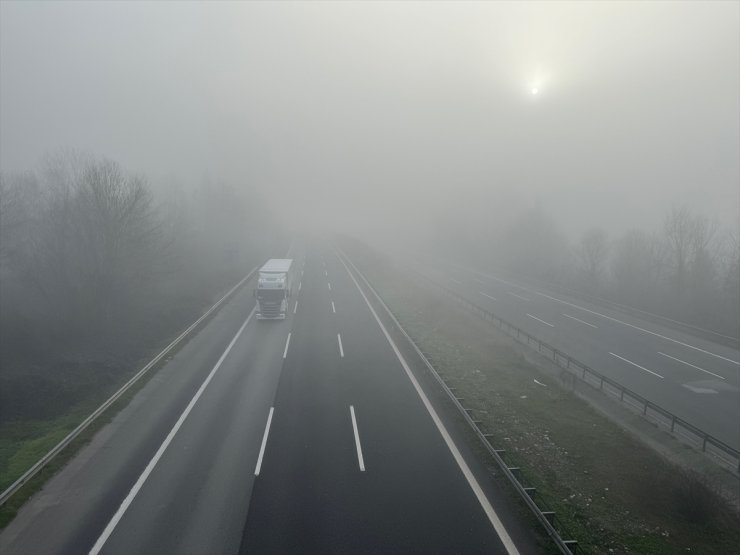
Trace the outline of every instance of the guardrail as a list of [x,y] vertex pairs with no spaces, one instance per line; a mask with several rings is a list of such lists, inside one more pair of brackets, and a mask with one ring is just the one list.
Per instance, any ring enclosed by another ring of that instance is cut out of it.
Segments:
[[498,317],[492,312],[480,307],[459,294],[418,272],[414,272],[429,283],[483,319],[491,323],[517,341],[537,350],[541,354],[549,356],[556,365],[568,371],[577,378],[642,414],[642,416],[669,431],[675,437],[706,454],[719,463],[740,475],[740,452],[729,445],[615,381],[523,330]]
[[553,541],[562,555],[575,555],[578,551],[578,542],[574,540],[564,540],[563,536],[568,535],[562,524],[557,518],[555,512],[549,509],[544,500],[536,496],[536,488],[528,486],[523,473],[519,467],[511,466],[506,462],[506,450],[495,448],[491,443],[492,435],[485,433],[480,426],[481,422],[473,418],[474,410],[464,407],[463,400],[455,395],[455,388],[449,386],[436,370],[427,357],[403,328],[391,310],[385,303],[380,295],[343,251],[336,249],[358,275],[393,322],[396,328],[403,336],[416,353],[479,439],[485,448],[496,462],[503,473]]
[[134,385],[152,368],[166,356],[175,347],[188,336],[210,315],[216,310],[242,286],[249,280],[259,267],[253,269],[193,323],[186,329],[163,350],[141,369],[127,382],[63,439],[30,468],[10,486],[0,494],[0,507],[4,504],[33,477],[39,472],[57,455],[62,451],[125,393]]

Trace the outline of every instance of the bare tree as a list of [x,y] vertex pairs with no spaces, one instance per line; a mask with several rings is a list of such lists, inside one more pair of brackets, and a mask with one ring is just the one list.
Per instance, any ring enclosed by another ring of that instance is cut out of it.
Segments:
[[582,273],[585,277],[587,287],[594,289],[598,287],[605,270],[609,252],[609,243],[607,233],[602,229],[596,227],[585,232],[575,249],[575,254]]
[[46,167],[44,188],[38,199],[39,208],[33,222],[29,248],[23,266],[17,270],[42,294],[51,313],[68,328],[82,327],[88,330],[104,330],[123,314],[131,313],[135,303],[145,292],[162,247],[159,230],[160,222],[145,181],[140,177],[127,174],[115,162],[76,156],[58,156]]
[[673,271],[673,277],[676,288],[681,291],[686,287],[689,263],[694,236],[695,224],[694,219],[687,207],[681,207],[673,206],[666,216],[664,222],[664,233],[666,238]]
[[22,251],[28,231],[29,223],[32,216],[33,204],[32,200],[33,196],[38,194],[38,182],[34,173],[24,173],[15,175],[0,174],[0,267],[5,267],[13,257],[19,255]]
[[717,270],[716,266],[718,255],[717,231],[719,227],[718,223],[697,215],[694,219],[690,247],[690,266],[689,271],[691,279],[691,287],[696,294],[713,290],[717,276]]

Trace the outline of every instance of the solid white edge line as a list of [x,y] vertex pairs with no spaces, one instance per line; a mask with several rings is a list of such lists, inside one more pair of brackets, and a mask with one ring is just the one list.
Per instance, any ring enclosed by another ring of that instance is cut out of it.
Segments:
[[566,317],[579,322],[586,325],[596,329],[598,329],[598,327],[597,326],[579,319],[570,315],[563,313],[561,314]]
[[266,445],[268,438],[271,425],[272,417],[273,417],[274,407],[271,407],[269,413],[264,433],[256,466],[255,471],[255,476],[259,476],[265,451]]
[[459,285],[462,285],[462,282],[456,279],[452,278],[450,278],[450,282],[451,281]]
[[287,355],[288,350],[292,332],[289,332],[288,336],[287,337],[283,355],[283,357],[281,358],[285,359]]
[[524,301],[529,302],[530,299],[524,297],[517,294],[511,292],[507,292],[508,294]]
[[492,296],[485,293],[481,291],[479,291],[479,294],[490,299],[491,300],[496,301],[496,298],[492,297]]
[[297,311],[298,301],[296,301],[294,307],[293,313],[296,314]]
[[356,421],[354,407],[350,404],[350,410],[352,423],[353,427],[359,466],[361,472],[365,472],[365,467],[364,460],[361,447],[358,429]]
[[338,332],[337,336],[340,354],[340,355],[343,359],[344,355],[343,347],[342,343],[341,336]]
[[528,313],[525,315],[540,322],[551,327],[555,327],[554,325],[547,322],[539,318]]
[[97,555],[111,535],[147,479],[193,408],[218,370],[256,311],[256,306],[250,313],[229,344],[211,371],[190,401],[181,415],[141,474],[136,482],[89,552],[90,555]]
[[336,313],[335,304],[332,300],[331,304],[333,313]]
[[684,346],[729,362],[740,366],[740,362],[711,352],[682,342],[680,341],[640,327],[594,311],[557,298],[538,292],[536,294],[557,302],[559,302],[590,313],[604,318],[630,327],[638,330]]
[[425,394],[393,340],[355,278],[350,271],[343,259],[339,258],[367,305],[386,338],[425,407],[468,483],[471,488],[509,555],[519,555],[519,552],[504,526],[454,442],[431,403]]
[[641,369],[642,370],[654,375],[662,379],[665,377],[661,375],[642,366],[631,361],[612,352],[609,352],[609,354],[621,360]]
[[711,375],[723,380],[727,379],[722,376],[709,371],[687,362],[662,352],[658,352],[658,354],[673,360],[691,367]]

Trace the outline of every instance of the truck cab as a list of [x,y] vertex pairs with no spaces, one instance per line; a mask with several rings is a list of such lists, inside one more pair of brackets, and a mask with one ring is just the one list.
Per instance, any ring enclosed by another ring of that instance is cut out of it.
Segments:
[[255,295],[257,302],[257,311],[256,316],[258,320],[277,319],[285,319],[288,308],[288,303],[292,290],[292,259],[270,259],[260,268]]

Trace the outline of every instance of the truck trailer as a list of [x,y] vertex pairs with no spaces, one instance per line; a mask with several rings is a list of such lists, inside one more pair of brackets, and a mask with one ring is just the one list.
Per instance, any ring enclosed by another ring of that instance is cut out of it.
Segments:
[[285,319],[288,309],[288,300],[292,294],[293,275],[293,259],[269,259],[260,269],[256,288],[254,293],[257,301],[257,309],[256,318],[260,320],[273,319]]

